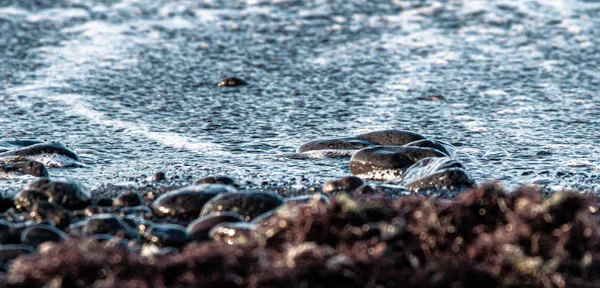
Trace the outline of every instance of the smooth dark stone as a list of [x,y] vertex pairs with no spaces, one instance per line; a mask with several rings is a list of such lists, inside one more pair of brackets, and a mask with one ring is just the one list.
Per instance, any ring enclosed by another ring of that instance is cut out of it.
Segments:
[[[89,217],[82,221],[81,232],[85,235],[103,234],[114,235],[120,235],[126,238],[134,238],[138,236],[136,231],[131,228],[118,216],[111,214],[97,214]],[[79,226],[80,222],[72,225]]]
[[14,195],[14,204],[16,209],[20,211],[24,211],[29,210],[34,204],[42,201],[47,202],[49,197],[44,193],[38,190],[23,190]]
[[355,150],[377,145],[396,146],[401,146],[418,140],[425,139],[424,136],[408,131],[389,129],[391,130],[383,130],[370,132],[358,135],[354,137],[349,137],[329,139],[317,140],[306,143],[300,146],[297,150],[298,153],[314,150],[337,149],[353,149]]
[[37,144],[44,143],[43,141],[35,140],[0,140],[0,152],[4,152],[6,151],[19,149],[27,146],[31,146]]
[[326,205],[330,204],[329,203],[329,198],[326,196],[320,193],[314,193],[316,194],[304,195],[297,196],[286,198],[285,197],[285,202],[286,204],[307,203],[314,201],[318,201]]
[[139,193],[135,192],[126,192],[119,195],[115,198],[113,202],[113,206],[118,207],[130,207],[142,205],[143,201],[142,197]]
[[109,207],[113,206],[113,199],[109,198],[101,198],[96,201],[95,206],[104,207]]
[[209,237],[215,241],[224,242],[230,245],[236,245],[243,246],[253,244],[255,241],[256,228],[256,224],[243,222],[233,223],[226,222],[217,225],[209,231]]
[[138,231],[139,234],[142,234],[151,226],[155,224],[151,221],[147,220],[137,215],[127,215],[122,218],[122,219],[128,226],[137,231]]
[[18,225],[7,221],[1,220],[0,221],[0,244],[7,244],[18,243],[20,239],[20,235],[23,229],[22,225]]
[[127,215],[138,215],[143,217],[148,218],[152,217],[153,213],[153,211],[149,208],[145,206],[136,206],[132,207],[127,207],[121,208],[118,210],[118,214],[122,217],[126,216]]
[[203,184],[219,184],[232,186],[236,187],[240,187],[238,181],[234,178],[227,176],[218,175],[216,176],[210,176],[199,179],[193,183],[196,185]]
[[29,245],[36,247],[45,242],[49,241],[54,242],[58,242],[66,240],[68,238],[66,234],[58,229],[54,227],[45,225],[35,225],[24,230],[21,234],[21,243]]
[[237,213],[247,221],[248,221],[261,214],[279,207],[284,201],[282,197],[274,193],[260,192],[246,192],[242,193],[222,194],[212,199],[206,203],[201,212],[201,216],[211,213],[224,212],[224,211]]
[[247,85],[249,84],[245,81],[239,78],[233,77],[228,77],[230,78],[225,78],[221,80],[218,84],[218,86],[242,86]]
[[164,172],[160,171],[157,171],[152,177],[152,181],[158,182],[161,181],[166,181],[166,174]]
[[418,192],[425,190],[438,190],[442,189],[453,190],[463,190],[475,186],[475,183],[468,173],[463,168],[451,168],[439,171],[424,177],[415,181],[406,184],[405,187],[411,191]]
[[330,181],[324,184],[322,189],[323,193],[347,192],[351,192],[364,184],[363,180],[357,177],[353,176],[347,176],[336,180]]
[[160,196],[152,203],[151,207],[155,215],[162,217],[169,216],[175,216],[184,218],[197,217],[205,204],[210,200],[216,196],[223,193],[227,194],[236,192],[236,190],[230,186],[215,184],[203,184],[201,185],[193,185],[169,192]]
[[0,263],[5,263],[10,260],[12,260],[22,255],[31,253],[35,252],[35,250],[32,246],[21,244],[10,244],[6,245],[0,245]]
[[432,148],[438,150],[443,153],[450,157],[452,156],[452,145],[438,140],[423,139],[406,144],[405,146],[416,147]]
[[429,158],[425,158],[421,160],[409,167],[404,175],[404,181],[407,183],[415,181],[419,179],[435,173],[439,171],[451,168],[460,168],[465,169],[464,165],[460,162],[454,159],[447,157],[433,157]]
[[143,235],[146,240],[158,246],[162,246],[163,247],[168,246],[175,247],[179,247],[187,243],[188,239],[188,235],[185,227],[179,225],[173,224],[154,224],[148,228]]
[[50,220],[54,222],[57,227],[62,229],[63,228],[68,227],[71,221],[71,215],[69,211],[55,204],[47,202],[38,202],[32,206],[30,214],[33,219],[39,222],[46,220]]
[[30,175],[36,177],[48,177],[49,175],[45,165],[39,162],[35,161],[26,161],[22,162],[18,162],[7,164],[0,164],[0,179],[2,179],[2,175],[6,175],[6,179],[15,178],[11,175],[19,176],[17,175]]
[[84,186],[75,180],[71,179],[56,179],[42,178],[30,184],[25,190],[36,190],[40,191],[48,196],[48,202],[54,203],[69,209],[83,209],[91,203],[91,194]]
[[44,143],[46,142],[24,147],[16,150],[7,151],[0,154],[0,158],[12,156],[16,156],[23,157],[27,158],[31,156],[47,155],[50,154],[62,156],[72,159],[75,162],[80,162],[81,160],[79,156],[72,150],[61,143],[56,142],[50,143]]
[[381,180],[389,180],[395,178],[401,178],[407,168],[411,166],[420,160],[429,157],[446,157],[445,154],[435,149],[429,148],[398,146],[377,146],[362,149],[356,152],[352,157],[349,164],[350,172],[354,175],[358,175],[362,178]]
[[211,229],[218,224],[226,222],[231,223],[241,222],[244,221],[240,215],[234,213],[226,212],[222,212],[218,214],[209,214],[199,218],[190,223],[187,227],[188,236],[190,241],[199,241],[197,242],[208,240],[210,239],[208,234]]

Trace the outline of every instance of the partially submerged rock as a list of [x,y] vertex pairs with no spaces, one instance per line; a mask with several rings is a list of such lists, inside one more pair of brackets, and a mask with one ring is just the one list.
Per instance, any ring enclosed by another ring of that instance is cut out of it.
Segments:
[[396,146],[404,145],[418,140],[425,139],[425,137],[421,135],[412,132],[400,130],[382,130],[362,134],[352,137],[338,138],[318,140],[312,141],[304,144],[299,147],[296,152],[300,153],[315,150],[324,150],[328,149],[345,150],[356,150],[377,145]]

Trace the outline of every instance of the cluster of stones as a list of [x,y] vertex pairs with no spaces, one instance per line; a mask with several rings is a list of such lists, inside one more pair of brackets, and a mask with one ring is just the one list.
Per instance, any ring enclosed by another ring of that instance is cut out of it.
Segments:
[[0,140],[0,180],[5,179],[11,179],[25,175],[29,175],[35,177],[49,177],[47,167],[58,167],[81,166],[81,159],[75,152],[63,144],[56,142],[46,142],[35,140]]
[[407,131],[397,130],[381,130],[367,133],[352,137],[327,139],[308,142],[300,146],[297,150],[298,154],[321,151],[323,155],[350,156],[349,169],[352,174],[362,179],[390,181],[396,183],[402,183],[406,189],[414,192],[447,189],[460,191],[474,186],[475,184],[462,163],[453,158],[454,150],[452,145],[442,141],[430,139],[418,134]]

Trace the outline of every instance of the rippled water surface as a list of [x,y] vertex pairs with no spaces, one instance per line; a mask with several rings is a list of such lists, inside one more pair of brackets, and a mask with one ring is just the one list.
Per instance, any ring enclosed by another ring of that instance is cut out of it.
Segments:
[[[35,138],[64,142],[79,153],[87,167],[50,170],[51,175],[71,176],[92,187],[105,183],[129,182],[162,170],[171,175],[195,178],[209,174],[229,174],[251,182],[269,181],[318,182],[348,174],[347,159],[300,160],[284,158],[279,155],[292,152],[302,143],[319,138],[341,137],[386,128],[406,129],[457,145],[458,155],[478,182],[498,178],[508,186],[535,182],[555,189],[568,188],[600,191],[600,68],[600,4],[595,1],[542,0],[534,1],[260,1],[161,1],[115,0],[15,1],[0,0],[0,133],[4,138]],[[243,87],[217,87],[222,77],[240,77],[251,84]],[[3,181],[0,186],[19,187],[28,181]]]

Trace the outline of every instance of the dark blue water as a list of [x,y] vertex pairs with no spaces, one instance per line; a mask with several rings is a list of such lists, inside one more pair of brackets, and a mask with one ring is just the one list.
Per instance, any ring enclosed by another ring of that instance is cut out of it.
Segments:
[[[293,152],[300,144],[318,138],[342,137],[387,128],[406,129],[457,145],[457,155],[478,182],[497,178],[509,187],[534,182],[552,190],[573,189],[600,192],[599,110],[600,106],[600,4],[594,1],[354,1],[152,1],[122,0],[14,1],[0,0],[0,135],[5,138],[44,139],[66,143],[82,156],[85,168],[51,169],[50,175],[76,177],[91,188],[104,183],[130,184],[159,170],[191,179],[210,174],[228,174],[249,182],[284,181],[300,186],[348,175],[347,159],[293,160],[280,155]],[[242,78],[251,85],[238,87],[217,87],[219,80],[232,76]],[[0,182],[0,187],[13,190],[29,182],[28,178]]]

